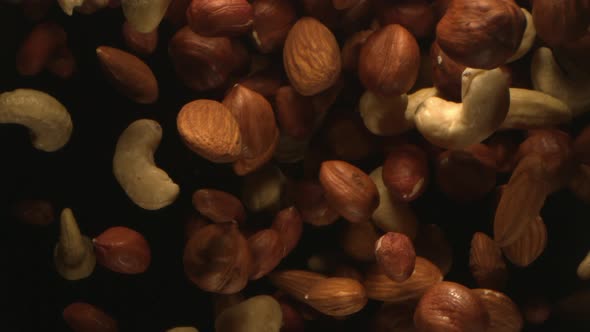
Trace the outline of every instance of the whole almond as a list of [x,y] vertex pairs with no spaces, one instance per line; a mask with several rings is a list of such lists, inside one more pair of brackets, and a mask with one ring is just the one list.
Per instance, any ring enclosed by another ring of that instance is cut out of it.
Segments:
[[253,20],[253,13],[252,6],[245,0],[192,0],[188,8],[186,13],[188,25],[194,32],[204,36],[214,37],[217,36],[234,36],[242,34],[246,32],[251,28]]
[[137,103],[146,104],[154,103],[158,98],[158,84],[152,71],[142,60],[131,54],[115,48],[105,46],[101,46],[96,49],[97,56],[101,64],[101,67],[107,78],[119,92]]
[[356,167],[343,161],[333,160],[322,163],[319,176],[321,184],[325,191],[325,196],[330,206],[343,217],[351,222],[364,222],[369,220],[372,214],[379,205],[379,195],[376,186],[369,176]]
[[344,316],[356,313],[362,309],[368,301],[364,287],[357,280],[346,278],[328,278],[319,281],[311,287],[305,296],[306,303],[315,309],[325,314],[332,316]]
[[375,260],[375,244],[378,240],[380,235],[377,230],[374,224],[370,222],[360,222],[358,223],[349,223],[344,226],[340,239],[340,244],[344,252],[350,257],[358,261],[365,262],[371,262]]
[[312,132],[315,121],[317,116],[312,103],[312,98],[300,95],[292,86],[285,86],[278,89],[275,98],[277,118],[282,133],[296,139],[304,139],[309,137]]
[[289,31],[297,18],[296,11],[292,2],[288,0],[257,0],[252,3],[253,11],[253,17],[252,36],[260,53],[269,53],[282,47]]
[[16,68],[20,75],[32,76],[40,73],[48,63],[53,55],[62,47],[65,46],[67,36],[62,27],[54,23],[47,22],[36,25],[23,42],[18,51],[16,59]]
[[543,252],[547,244],[547,229],[541,217],[536,217],[533,221],[527,223],[528,226],[516,241],[502,248],[502,250],[509,261],[518,266],[524,267],[529,265],[537,259]]
[[183,106],[177,117],[177,127],[181,137],[187,146],[192,150],[203,157],[213,162],[220,163],[231,162],[237,160],[240,156],[242,152],[242,140],[238,123],[230,110],[220,103],[215,101],[202,99],[191,102]]
[[274,271],[268,275],[270,282],[276,287],[299,301],[305,302],[305,297],[311,288],[320,281],[326,279],[327,277],[321,274],[302,270],[286,270],[282,271]]
[[248,238],[248,244],[252,257],[252,266],[250,276],[250,280],[256,280],[261,278],[274,269],[280,262],[284,255],[283,249],[284,247],[278,232],[273,229],[265,229],[257,232]]
[[414,247],[409,237],[401,233],[389,232],[379,238],[375,245],[375,254],[377,262],[383,272],[391,279],[397,282],[402,282],[408,279],[412,274],[415,268],[416,259],[416,255]]
[[158,30],[156,29],[151,32],[146,33],[142,33],[137,31],[126,21],[123,25],[122,30],[123,37],[126,44],[129,49],[137,54],[146,55],[152,54],[155,50],[157,46],[158,42]]
[[507,281],[508,275],[507,269],[503,259],[501,250],[493,240],[485,234],[477,231],[472,238],[469,260],[469,266],[472,274],[480,287],[491,289],[502,289]]
[[368,298],[380,301],[399,303],[418,299],[432,286],[442,281],[443,276],[437,266],[426,259],[421,257],[416,257],[415,268],[411,276],[403,282],[396,282],[392,280],[376,265],[369,270],[363,283],[367,292]]
[[197,211],[214,222],[222,223],[223,222],[234,222],[243,223],[246,218],[246,213],[244,207],[238,198],[231,194],[219,190],[211,189],[201,189],[194,192],[192,200],[193,205]]
[[471,291],[479,296],[487,310],[490,319],[490,323],[486,331],[491,332],[517,332],[522,330],[524,323],[522,315],[517,305],[506,295],[500,292],[488,289],[475,289]]
[[416,199],[425,191],[428,184],[429,176],[428,162],[426,153],[416,146],[411,144],[404,144],[392,149],[391,149],[383,165],[383,169],[382,174],[384,183],[387,187],[394,198],[406,202],[412,201]]
[[277,231],[283,247],[282,253],[283,257],[289,254],[297,245],[301,237],[303,230],[303,223],[301,215],[295,207],[290,207],[280,211],[273,220],[271,228]]
[[283,61],[285,70],[292,85],[299,93],[305,96],[315,95],[327,89],[333,85],[339,77],[341,69],[340,50],[337,42],[331,31],[319,21],[310,17],[303,17],[296,22],[289,32],[283,50]]
[[136,274],[145,272],[149,266],[151,261],[151,251],[148,243],[144,237],[139,233],[131,229],[118,226],[120,227],[111,227],[92,240],[95,250],[97,262],[107,268],[116,272],[127,274]]
[[115,332],[119,331],[117,322],[109,315],[102,310],[95,306],[84,302],[75,302],[70,304],[63,310],[62,315],[69,328],[76,332],[90,332],[94,331],[109,332]]

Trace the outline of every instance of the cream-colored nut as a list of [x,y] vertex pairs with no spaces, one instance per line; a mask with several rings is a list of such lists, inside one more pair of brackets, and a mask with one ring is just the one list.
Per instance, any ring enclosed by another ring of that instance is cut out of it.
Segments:
[[579,264],[577,270],[577,274],[580,279],[585,280],[589,280],[590,278],[590,251],[585,257]]
[[73,126],[69,113],[61,103],[51,96],[43,92],[30,89],[18,89],[13,91],[0,94],[0,123],[11,123],[20,124],[28,127],[31,133],[32,144],[37,149],[48,152],[52,152],[60,149],[69,141]]
[[58,0],[59,5],[66,14],[70,16],[73,14],[74,9],[84,14],[90,14],[95,12],[100,9],[107,7],[109,3],[109,0]]
[[369,131],[376,135],[385,136],[390,136],[400,134],[414,128],[414,115],[418,106],[428,98],[438,95],[436,88],[425,88],[408,95],[393,96],[387,97],[379,96],[367,90],[360,99],[359,108],[360,113],[365,125]]
[[63,277],[68,280],[78,280],[88,277],[93,271],[96,264],[96,259],[91,239],[86,236],[81,235],[80,230],[74,217],[71,209],[67,208],[62,211],[60,219],[60,238],[54,249],[54,262],[57,272]]
[[166,12],[171,0],[121,0],[121,6],[125,17],[129,23],[137,31],[143,33],[147,33],[152,31],[157,28]]
[[[590,110],[590,75],[583,73],[583,71],[577,70],[567,63],[567,58],[558,64],[551,49],[544,47],[540,47],[536,52],[533,57],[531,65],[531,80],[535,89],[550,95],[561,100],[570,107],[574,117]],[[565,72],[562,68],[566,69]]]
[[279,332],[283,321],[281,306],[274,298],[266,295],[258,295],[231,307],[223,311],[217,318],[215,322],[215,332]]
[[133,202],[144,209],[151,210],[156,210],[172,204],[179,194],[179,186],[170,179],[166,172],[155,165],[154,154],[162,138],[162,128],[156,121],[145,119],[134,121],[121,135],[117,143],[113,161],[113,171],[116,179]]
[[570,122],[572,118],[572,113],[570,108],[562,101],[547,94],[538,91],[518,88],[510,88],[510,105],[508,113],[500,128],[503,129],[526,129],[545,128],[563,124]]
[[461,149],[480,142],[487,138],[500,127],[508,112],[510,101],[508,75],[499,68],[489,70],[466,68],[462,75],[462,103],[450,102],[438,97],[431,97],[425,100],[418,108],[415,114],[416,127],[425,138],[433,144],[448,149]]
[[192,327],[174,327],[176,328],[169,329],[165,332],[199,332],[196,328]]
[[242,202],[249,210],[254,212],[265,211],[277,211],[280,207],[281,200],[286,184],[286,179],[279,168],[273,165],[268,165],[244,177],[242,195]]
[[524,14],[526,21],[526,27],[520,44],[518,50],[505,62],[509,63],[513,62],[521,58],[529,52],[535,40],[536,36],[536,29],[534,25],[532,14],[524,8],[520,8]]

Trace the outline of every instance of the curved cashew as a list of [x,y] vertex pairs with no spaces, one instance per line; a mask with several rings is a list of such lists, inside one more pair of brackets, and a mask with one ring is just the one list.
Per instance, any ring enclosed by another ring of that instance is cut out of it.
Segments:
[[70,116],[66,109],[61,103],[51,96],[43,92],[30,89],[18,89],[13,91],[0,94],[0,123],[14,123],[23,125],[29,128],[31,135],[33,146],[41,151],[52,152],[60,149],[69,141],[73,126]]
[[532,46],[535,40],[536,36],[536,27],[535,29],[533,18],[530,12],[524,8],[521,8],[526,20],[526,27],[520,44],[518,49],[513,56],[508,59],[507,62],[508,63],[518,60],[528,53]]
[[131,26],[137,31],[143,33],[147,33],[151,32],[158,27],[166,12],[171,0],[121,0],[121,6],[125,17]]
[[489,70],[466,68],[462,75],[462,103],[456,103],[447,101],[438,97],[431,97],[425,100],[418,108],[415,114],[416,127],[426,139],[435,145],[449,149],[461,149],[473,144],[481,142],[492,134],[503,122],[507,114],[510,102],[508,76],[499,68]]
[[93,271],[96,264],[96,259],[92,242],[88,237],[81,234],[71,209],[67,208],[62,211],[60,219],[60,238],[54,249],[54,262],[57,272],[63,277],[68,280],[78,280],[88,277]]
[[[572,70],[568,73],[564,72],[556,61],[550,48],[544,47],[538,49],[533,57],[531,67],[531,77],[534,88],[561,100],[571,108],[574,117],[579,115],[586,111],[590,110],[590,76],[581,74]],[[573,76],[579,74],[578,78]]]
[[142,119],[134,122],[121,134],[117,143],[113,161],[113,171],[116,178],[126,193],[135,204],[147,210],[157,210],[173,203],[179,194],[179,186],[171,180],[167,173],[155,165],[154,154],[161,140],[162,134],[162,129],[158,123],[152,120]]
[[572,118],[572,113],[569,107],[562,101],[547,94],[538,91],[518,88],[510,88],[510,105],[508,113],[500,128],[503,129],[531,129],[554,126],[569,122]]

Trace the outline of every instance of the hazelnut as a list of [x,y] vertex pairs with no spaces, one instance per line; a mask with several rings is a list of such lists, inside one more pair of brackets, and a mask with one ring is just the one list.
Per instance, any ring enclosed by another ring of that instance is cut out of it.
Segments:
[[590,11],[584,9],[584,2],[580,0],[565,0],[561,1],[543,0],[535,0],[533,4],[532,11],[533,19],[537,34],[542,40],[550,46],[559,46],[568,42],[572,42],[581,37],[587,32],[586,29],[590,23]]
[[295,8],[290,0],[257,0],[252,2],[253,12],[253,25],[251,34],[260,53],[269,53],[280,49],[283,45],[292,26],[297,18]]
[[194,32],[203,36],[214,37],[239,35],[245,33],[251,28],[253,20],[253,13],[252,6],[245,0],[192,0],[186,11],[188,25]]
[[339,216],[337,212],[331,208],[326,200],[324,189],[319,183],[310,181],[302,181],[295,184],[294,187],[293,199],[296,207],[301,213],[304,222],[317,226],[323,226],[332,224],[337,220]]
[[378,16],[380,21],[383,26],[390,24],[399,24],[407,29],[417,38],[424,38],[430,36],[434,30],[436,21],[434,7],[428,0],[405,0],[393,2],[386,0],[377,0],[378,8]]
[[404,144],[390,150],[390,151],[384,163],[382,174],[384,183],[394,198],[406,202],[412,201],[418,198],[426,189],[428,184],[429,176],[428,162],[426,153],[416,146],[411,144]]
[[397,282],[402,282],[408,279],[414,271],[416,258],[415,250],[411,240],[405,234],[399,233],[389,232],[379,238],[379,239],[375,244],[375,254],[377,262],[385,274],[391,279]]

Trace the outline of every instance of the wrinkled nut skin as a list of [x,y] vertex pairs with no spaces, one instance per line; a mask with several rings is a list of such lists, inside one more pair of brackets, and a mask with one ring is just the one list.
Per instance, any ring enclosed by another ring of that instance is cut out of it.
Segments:
[[413,245],[411,239],[402,233],[388,232],[380,238],[375,245],[375,254],[377,263],[389,278],[397,282],[402,282],[408,279],[412,274],[415,268],[416,256],[415,250]]
[[541,217],[537,217],[531,222],[525,223],[527,227],[516,241],[506,246],[502,247],[502,250],[507,259],[514,264],[521,267],[525,267],[533,263],[543,252],[547,244],[547,229]]
[[296,184],[294,190],[295,191],[293,200],[296,208],[300,211],[304,222],[316,226],[325,226],[334,223],[339,217],[338,213],[330,207],[326,200],[324,190],[320,184],[312,181],[303,181]]
[[276,230],[272,229],[265,229],[257,232],[248,238],[248,244],[252,257],[252,265],[249,280],[258,280],[274,269],[280,262],[284,256],[283,245],[281,238]]
[[471,290],[459,284],[452,282],[443,281],[431,287],[421,298],[414,314],[414,322],[418,332],[436,332],[440,331],[459,332],[479,332],[486,331],[489,323],[489,316],[485,306],[479,297]]
[[253,13],[252,6],[245,0],[192,0],[186,12],[188,25],[194,32],[206,37],[233,36],[241,35],[245,33],[251,28],[253,20]]
[[192,199],[193,205],[197,211],[214,222],[220,223],[227,222],[232,222],[243,223],[246,219],[246,213],[243,205],[239,199],[233,195],[219,190],[211,189],[201,189],[194,192]]
[[340,244],[343,250],[347,255],[355,260],[362,262],[371,262],[375,260],[375,244],[378,240],[380,235],[372,222],[360,222],[358,223],[349,223],[345,225],[340,238]]
[[379,195],[376,186],[369,176],[356,167],[343,161],[332,160],[321,163],[319,178],[321,184],[324,189],[326,199],[329,205],[343,217],[351,222],[363,222],[368,221],[372,214],[379,204]]
[[342,48],[341,52],[342,68],[346,71],[353,73],[358,70],[358,65],[360,54],[361,49],[364,44],[368,38],[373,32],[372,30],[361,30],[363,31],[358,31],[353,34],[347,39]]
[[483,288],[494,289],[498,290],[503,288],[508,278],[508,272],[502,256],[502,251],[492,239],[484,233],[476,232],[472,238],[469,259],[469,267],[474,278],[479,286]]
[[390,151],[383,165],[383,169],[382,174],[384,183],[394,198],[406,202],[412,201],[420,197],[427,187],[429,179],[429,175],[428,162],[426,153],[416,146],[411,144],[404,144],[390,150]]
[[393,2],[386,0],[377,0],[379,20],[382,26],[390,24],[399,24],[407,29],[417,38],[424,38],[430,36],[434,30],[436,21],[434,7],[428,0],[405,0]]
[[151,260],[151,251],[148,243],[144,237],[139,233],[131,229],[124,227],[112,227],[107,230],[92,240],[95,250],[97,262],[103,266],[115,272],[126,274],[137,274],[145,272],[149,267]]
[[482,0],[453,0],[448,6],[445,14],[439,22],[436,29],[437,41],[443,51],[450,57],[457,62],[471,68],[493,69],[505,63],[516,51],[520,45],[526,25],[526,19],[519,6],[512,1]]
[[26,224],[37,225],[49,225],[55,221],[55,213],[53,205],[49,201],[36,199],[26,199],[15,204],[12,214],[18,219]]
[[223,294],[233,294],[239,292],[246,286],[250,272],[252,259],[247,241],[234,224],[212,224],[199,229],[189,240],[185,247],[183,261],[185,273],[189,280],[205,291]]
[[306,303],[315,309],[327,315],[340,317],[353,314],[359,311],[365,306],[368,301],[363,285],[356,280],[348,278],[326,278],[315,283],[309,290],[305,296]]
[[23,42],[20,47],[16,56],[16,69],[20,75],[29,76],[33,76],[38,74],[43,70],[50,60],[53,55],[63,46],[65,46],[67,36],[65,31],[58,25],[54,23],[49,22],[36,25]]
[[471,291],[478,296],[486,308],[490,319],[490,324],[486,332],[518,332],[522,330],[524,322],[521,312],[517,305],[506,295],[500,292],[489,289],[474,289]]
[[559,46],[565,43],[574,41],[583,36],[590,22],[589,11],[584,9],[584,0],[566,0],[562,1],[540,0],[535,0],[533,4],[532,13],[537,35],[546,43],[550,46]]
[[125,42],[128,48],[132,51],[138,54],[143,55],[148,55],[152,54],[155,50],[157,46],[158,42],[158,31],[156,28],[153,32],[143,33],[136,31],[128,22],[124,22],[122,29],[122,34]]
[[326,90],[335,84],[340,75],[341,67],[340,49],[334,36],[330,30],[318,20],[310,17],[303,17],[296,22],[289,32],[286,39],[283,50],[283,62],[285,71],[292,85],[301,95],[308,96],[314,95]]
[[303,223],[302,216],[296,208],[292,206],[278,212],[272,223],[271,228],[277,231],[282,243],[282,257],[287,256],[297,245],[302,235],[303,229]]
[[221,163],[232,162],[238,160],[242,152],[242,140],[239,125],[235,118],[229,109],[222,104],[216,101],[206,99],[193,101],[183,106],[177,117],[177,127],[180,135],[184,142],[190,149],[204,158],[216,163]]
[[251,34],[258,50],[264,54],[273,52],[280,49],[283,45],[292,26],[297,18],[296,12],[293,3],[289,0],[257,0],[252,2],[253,12],[253,24]]
[[97,307],[87,303],[79,302],[75,302],[70,304],[63,310],[62,314],[63,318],[70,329],[71,329],[75,332],[115,332],[119,331],[117,322],[109,315]]
[[463,72],[466,68],[465,66],[456,62],[444,53],[436,41],[431,44],[430,55],[432,70],[432,77],[434,86],[446,97],[450,100],[458,102],[461,101],[462,81],[462,76]]
[[420,54],[417,42],[413,35],[401,25],[391,24],[381,28],[368,37],[361,49],[358,66],[359,77],[363,85],[369,90],[381,96],[387,96],[400,95],[408,92],[417,80],[420,64]]
[[282,133],[286,135],[300,140],[308,138],[311,134],[314,127],[317,116],[312,103],[312,98],[300,95],[292,86],[283,86],[278,89],[276,93],[275,100],[277,119]]

